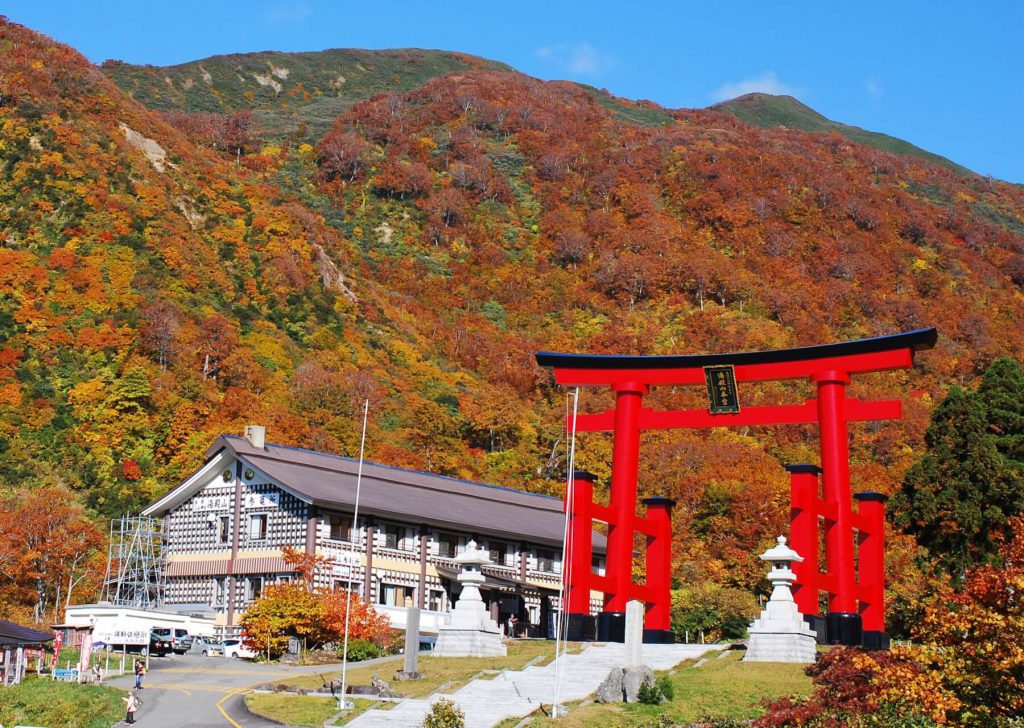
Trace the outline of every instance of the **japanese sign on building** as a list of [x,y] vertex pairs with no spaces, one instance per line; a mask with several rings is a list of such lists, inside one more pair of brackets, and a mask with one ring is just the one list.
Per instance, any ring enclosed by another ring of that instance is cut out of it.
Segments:
[[[233,509],[233,494],[212,496],[198,496],[192,499],[192,507],[195,512],[216,512],[227,513]],[[279,492],[257,493],[248,492],[243,495],[243,507],[248,510],[255,510],[279,507]]]
[[277,508],[279,505],[279,498],[280,494],[278,492],[254,493],[245,493],[243,503],[246,509],[254,509]]
[[709,400],[709,410],[711,414],[734,414],[740,412],[737,387],[734,368],[732,365],[705,366],[704,370]]

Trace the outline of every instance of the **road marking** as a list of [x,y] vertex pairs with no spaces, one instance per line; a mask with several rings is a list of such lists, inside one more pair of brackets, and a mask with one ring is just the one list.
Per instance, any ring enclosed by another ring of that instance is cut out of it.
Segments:
[[249,691],[256,686],[267,682],[267,678],[287,676],[290,673],[274,673],[265,675],[263,679],[235,689],[231,692],[227,694],[216,703],[217,709],[233,728],[243,728],[243,726],[236,721],[228,714],[223,705],[226,701],[235,696]]
[[[253,670],[236,670],[212,668],[199,668],[195,669],[185,668],[169,668],[160,670],[160,674],[167,673],[209,674],[230,675],[260,675],[259,671]],[[272,673],[275,675],[283,675],[288,673]]]
[[[146,689],[159,689],[174,690],[179,691],[185,693],[190,696],[192,695],[190,689],[179,687],[168,686],[160,685],[151,685],[146,687]],[[189,688],[194,689],[193,686],[188,686]]]
[[219,686],[204,684],[191,684],[185,683],[183,684],[159,684],[149,686],[149,689],[156,689],[179,690],[187,691],[191,690],[211,692],[227,693],[234,689],[232,686]]

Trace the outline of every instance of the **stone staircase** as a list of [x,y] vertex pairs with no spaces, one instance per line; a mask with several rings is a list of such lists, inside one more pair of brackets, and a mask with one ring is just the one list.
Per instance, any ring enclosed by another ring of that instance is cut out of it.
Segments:
[[[386,727],[391,728],[414,728],[421,725],[433,701],[445,697],[455,701],[464,712],[466,728],[488,728],[507,718],[528,716],[542,704],[549,705],[553,702],[556,670],[560,681],[559,703],[580,700],[594,692],[612,669],[625,665],[625,646],[619,642],[589,646],[580,653],[563,655],[557,662],[542,666],[532,666],[520,671],[507,671],[491,679],[476,679],[449,695],[433,695],[423,699],[409,699],[399,702],[390,710],[369,710],[347,725],[362,728]],[[655,670],[667,670],[687,659],[697,658],[709,651],[723,649],[716,645],[644,644],[641,661]]]

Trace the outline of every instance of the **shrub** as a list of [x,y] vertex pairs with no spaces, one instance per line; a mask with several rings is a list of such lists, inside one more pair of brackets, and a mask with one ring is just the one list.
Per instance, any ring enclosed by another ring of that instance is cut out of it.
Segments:
[[647,678],[641,684],[638,691],[637,698],[640,703],[651,705],[659,705],[665,698],[657,683],[653,679]]
[[424,719],[422,728],[465,728],[465,715],[455,702],[445,698],[441,698],[433,703],[430,713]]
[[891,725],[903,728],[918,728],[934,725],[934,721],[943,720],[947,711],[957,708],[960,704],[955,695],[944,689],[933,673],[927,672],[909,650],[897,648],[889,652],[883,651],[866,652],[852,648],[833,648],[821,656],[818,662],[806,669],[807,674],[814,678],[815,692],[807,699],[782,698],[769,704],[767,713],[753,723],[761,728],[780,728],[792,726],[821,726],[825,728],[880,728]]
[[[390,650],[367,639],[350,639],[347,646],[348,657],[348,661],[357,662],[380,657],[390,654]],[[339,658],[344,657],[344,644],[339,645],[338,654]]]
[[658,688],[666,700],[670,701],[674,699],[674,686],[669,676],[667,675],[663,675],[658,678],[657,683]]
[[741,638],[759,611],[756,599],[748,592],[709,582],[701,585],[672,591],[672,609],[671,622],[673,631],[681,642],[685,640],[688,632],[691,640],[696,641],[702,632],[708,641],[714,642],[724,638]]

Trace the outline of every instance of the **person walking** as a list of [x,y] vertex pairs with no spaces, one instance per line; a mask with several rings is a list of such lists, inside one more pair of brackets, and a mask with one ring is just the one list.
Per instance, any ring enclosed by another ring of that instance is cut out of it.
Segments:
[[144,661],[138,659],[135,664],[135,689],[138,690],[143,689],[142,683],[146,673]]
[[122,699],[126,701],[126,714],[125,723],[130,725],[135,724],[135,714],[138,709],[140,702],[133,691],[129,691],[128,695]]

